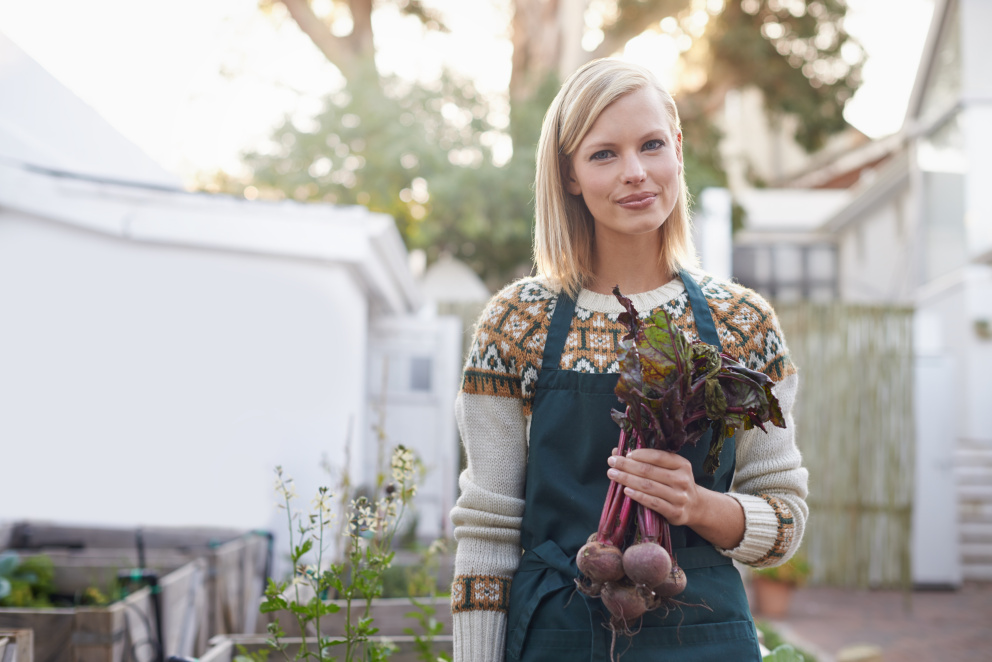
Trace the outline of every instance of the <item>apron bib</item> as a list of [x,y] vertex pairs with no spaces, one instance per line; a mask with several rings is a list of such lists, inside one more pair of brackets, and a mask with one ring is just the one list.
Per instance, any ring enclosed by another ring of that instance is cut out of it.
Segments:
[[[614,393],[618,374],[590,374],[558,369],[576,302],[562,293],[555,302],[533,406],[521,539],[524,552],[510,587],[506,657],[509,662],[556,662],[588,659],[592,662],[609,662],[613,636],[608,627],[609,615],[599,599],[590,599],[575,590],[575,554],[597,528],[609,483],[606,461],[617,442],[620,430],[610,417],[611,410],[624,408]],[[614,653],[625,662],[692,662],[761,661],[756,636],[741,578],[730,560],[686,526],[671,526],[674,553],[688,580],[687,590],[675,598],[684,604],[665,614],[663,608],[646,614],[639,632],[633,637],[617,636]],[[691,461],[697,484],[722,492],[729,491],[735,466],[735,439],[725,440],[716,474],[710,477],[701,470],[712,433],[707,432],[696,445],[684,447],[679,453]],[[709,308],[699,286],[687,273],[681,272],[701,340],[721,346]]]

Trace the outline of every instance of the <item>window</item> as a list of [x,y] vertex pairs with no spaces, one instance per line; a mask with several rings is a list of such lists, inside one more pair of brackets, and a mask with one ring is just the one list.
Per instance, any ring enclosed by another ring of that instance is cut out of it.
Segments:
[[410,361],[410,376],[409,387],[411,391],[422,391],[429,392],[431,388],[432,361],[430,357],[413,357]]
[[783,243],[737,245],[734,249],[733,262],[733,276],[742,284],[769,298],[784,301],[805,299],[821,301],[835,299],[837,290],[836,248],[830,243]]

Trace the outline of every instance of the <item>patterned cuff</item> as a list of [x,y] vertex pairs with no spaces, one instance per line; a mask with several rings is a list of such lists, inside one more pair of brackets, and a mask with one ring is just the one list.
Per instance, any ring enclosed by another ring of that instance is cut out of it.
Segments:
[[455,578],[452,587],[452,613],[458,613],[476,611],[493,611],[505,613],[508,611],[508,599],[511,580],[507,578],[494,576],[460,576]]
[[734,550],[723,550],[724,554],[747,565],[758,567],[778,565],[783,562],[790,552],[795,534],[795,521],[789,506],[783,500],[769,494],[749,495],[734,493],[728,493],[742,505],[745,515],[745,534],[743,540]]

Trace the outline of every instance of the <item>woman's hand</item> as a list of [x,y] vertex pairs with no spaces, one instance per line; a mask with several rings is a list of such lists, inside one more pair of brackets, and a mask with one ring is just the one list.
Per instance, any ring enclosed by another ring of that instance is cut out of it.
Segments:
[[634,450],[625,457],[615,454],[607,460],[612,468],[608,472],[608,476],[625,487],[625,492],[630,498],[662,515],[670,524],[691,526],[699,499],[699,492],[703,489],[696,485],[693,475],[691,463],[682,456],[666,451],[645,448]]
[[666,451],[645,448],[635,450],[622,457],[615,453],[609,460],[608,477],[625,487],[624,491],[631,499],[660,514],[672,525],[686,525],[712,543],[726,549],[732,549],[739,545],[744,535],[745,522],[743,509],[737,500],[724,494],[701,487],[695,483],[691,463],[682,456]]

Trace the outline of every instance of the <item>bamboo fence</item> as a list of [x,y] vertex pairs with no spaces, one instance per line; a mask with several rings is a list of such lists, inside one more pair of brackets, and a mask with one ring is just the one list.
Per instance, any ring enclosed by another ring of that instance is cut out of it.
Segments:
[[809,515],[803,546],[812,571],[812,583],[849,587],[910,587],[911,581],[909,557],[914,465],[912,308],[863,306],[839,303],[817,304],[805,302],[775,305],[794,362],[799,369],[800,389],[795,411],[797,441],[810,474]]

